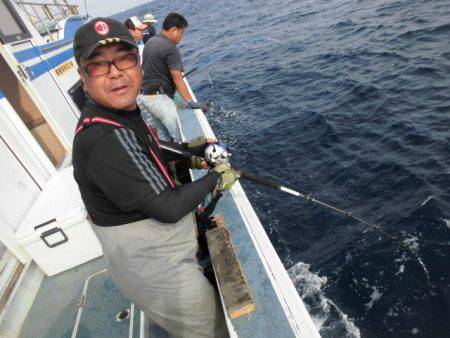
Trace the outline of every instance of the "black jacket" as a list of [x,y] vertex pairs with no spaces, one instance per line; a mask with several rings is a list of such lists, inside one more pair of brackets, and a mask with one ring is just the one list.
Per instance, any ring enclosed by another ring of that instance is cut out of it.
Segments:
[[[120,111],[107,108],[89,100],[80,118],[78,128],[88,119],[101,118],[103,122],[85,123],[74,139],[72,160],[74,168],[74,176],[78,184],[82,198],[93,223],[102,226],[112,226],[124,224],[148,218],[153,218],[161,222],[172,223],[176,222],[195,208],[216,185],[219,177],[217,173],[211,172],[200,180],[180,186],[175,186],[167,169],[168,160],[177,159],[163,153],[153,138],[141,117],[139,109],[132,111]],[[110,125],[105,121],[116,122]]]

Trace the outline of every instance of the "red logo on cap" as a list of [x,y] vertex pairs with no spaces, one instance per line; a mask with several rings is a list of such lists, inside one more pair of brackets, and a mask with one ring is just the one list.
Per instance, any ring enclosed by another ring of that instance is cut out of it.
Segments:
[[106,22],[102,21],[99,21],[94,24],[94,29],[97,33],[101,35],[105,35],[108,34],[110,28],[108,24]]

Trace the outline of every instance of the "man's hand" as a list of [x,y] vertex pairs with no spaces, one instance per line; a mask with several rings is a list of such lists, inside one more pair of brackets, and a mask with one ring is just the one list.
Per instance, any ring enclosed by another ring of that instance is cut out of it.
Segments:
[[193,169],[208,169],[209,167],[208,163],[202,158],[197,156],[192,156],[190,162],[190,167]]
[[205,113],[207,113],[209,109],[209,107],[208,103],[204,103],[196,102],[191,99],[186,103],[185,107],[191,109],[200,109]]
[[231,167],[228,163],[222,163],[213,168],[213,172],[214,171],[218,172],[221,176],[218,183],[217,188],[217,190],[222,191],[229,190],[240,176],[240,172],[233,169]]

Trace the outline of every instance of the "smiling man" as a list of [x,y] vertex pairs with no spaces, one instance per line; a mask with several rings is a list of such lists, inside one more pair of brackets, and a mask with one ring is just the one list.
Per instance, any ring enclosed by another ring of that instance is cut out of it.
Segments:
[[[154,321],[174,337],[223,337],[228,335],[216,291],[202,274],[196,259],[197,242],[193,211],[206,195],[215,189],[224,190],[229,189],[238,177],[230,167],[218,166],[200,180],[182,185],[175,184],[167,167],[168,161],[178,159],[162,152],[157,139],[143,121],[136,105],[136,98],[142,85],[142,75],[136,43],[124,25],[114,20],[106,18],[97,18],[82,26],[76,33],[73,46],[75,58],[79,66],[79,74],[89,98],[77,126],[73,147],[73,157],[74,175],[92,223],[92,227],[99,238],[112,277],[121,293],[140,308]],[[199,145],[170,143],[172,146],[200,154],[207,141]],[[192,163],[198,168],[204,165],[197,157]]]

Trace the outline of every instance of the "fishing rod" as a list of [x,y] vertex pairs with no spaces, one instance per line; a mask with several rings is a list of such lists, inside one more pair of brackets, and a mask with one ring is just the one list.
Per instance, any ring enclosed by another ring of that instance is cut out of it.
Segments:
[[388,233],[380,226],[366,221],[354,215],[350,212],[341,209],[316,199],[310,194],[304,194],[286,187],[271,179],[259,176],[247,171],[239,171],[241,178],[290,194],[294,196],[302,198],[308,201],[346,216],[368,226],[392,241],[397,247],[401,247],[410,253],[417,261],[419,265],[424,272],[426,277],[428,286],[430,286],[430,278],[428,270],[422,259],[417,252],[418,251],[412,249],[396,237]]
[[[247,171],[237,169],[240,177],[249,181],[281,191],[334,211],[361,223],[376,231],[393,242],[398,248],[400,247],[407,251],[414,257],[425,274],[428,286],[431,286],[429,272],[424,262],[417,252],[404,243],[397,237],[392,235],[387,232],[380,226],[369,222],[352,214],[351,212],[346,211],[317,199],[310,194],[305,194],[287,187],[270,178],[262,177]],[[203,158],[211,167],[222,163],[228,163],[231,156],[230,150],[225,144],[218,142],[211,142],[205,149]],[[189,160],[193,155],[187,151],[177,149],[166,145],[160,144],[161,148],[165,150],[179,155]]]
[[185,73],[184,73],[183,77],[187,77],[188,76],[194,72],[199,68],[197,67],[195,67],[191,69]]

